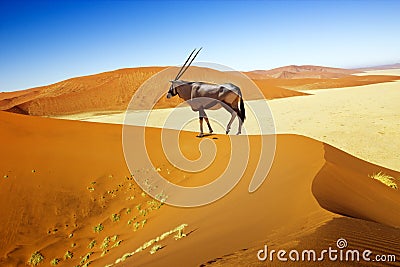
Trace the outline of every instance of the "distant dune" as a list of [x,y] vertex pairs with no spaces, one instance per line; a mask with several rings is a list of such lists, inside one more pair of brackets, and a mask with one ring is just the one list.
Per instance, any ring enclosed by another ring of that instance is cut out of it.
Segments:
[[[184,232],[188,235],[178,241],[169,237],[159,243],[164,247],[153,255],[149,253],[150,247],[136,254],[117,266],[219,266],[266,266],[257,260],[256,253],[267,244],[270,249],[310,249],[321,250],[336,246],[336,240],[340,237],[346,238],[351,249],[370,249],[376,254],[392,253],[400,257],[399,235],[400,221],[400,193],[367,176],[380,171],[395,177],[400,177],[400,173],[360,160],[326,144],[298,135],[278,135],[276,155],[270,173],[261,188],[250,195],[247,190],[257,163],[261,139],[269,136],[249,136],[251,150],[250,161],[240,183],[227,196],[212,204],[197,208],[184,209],[165,205],[158,209],[150,209],[148,214],[138,212],[152,205],[148,196],[144,196],[126,168],[121,145],[121,125],[116,125],[60,120],[0,112],[0,139],[4,144],[2,150],[0,189],[0,234],[0,266],[24,266],[34,252],[39,251],[44,258],[43,266],[48,266],[52,259],[60,259],[59,266],[75,266],[89,262],[94,266],[104,266],[141,246],[145,242],[184,223],[189,224]],[[187,173],[175,169],[163,154],[160,144],[160,129],[147,128],[146,133],[149,137],[148,150],[163,175],[172,182],[185,186],[195,186],[212,181],[214,175],[224,170],[226,159],[230,157],[229,136],[214,134],[212,141],[216,144],[217,156],[210,169],[199,173]],[[182,132],[180,139],[184,155],[198,155],[198,145],[203,139],[195,138],[195,133]],[[324,261],[314,265],[321,266],[338,266],[335,262]],[[96,234],[93,227],[101,223],[104,229]],[[134,127],[133,131],[143,131],[142,127]],[[140,222],[136,231],[134,222]],[[65,255],[72,255],[71,259],[65,259]],[[372,262],[370,266],[381,266]],[[240,139],[246,136],[232,136]]]
[[299,66],[295,65],[291,65],[268,70],[258,70],[247,72],[246,73],[250,78],[255,79],[275,78],[288,79],[311,78],[338,78],[347,76],[360,71],[346,69],[326,67],[321,66],[305,65]]
[[18,113],[34,115],[49,115],[78,113],[87,111],[108,110],[122,110],[129,102],[133,94],[142,83],[155,74],[165,68],[162,67],[148,67],[146,68],[124,69],[70,79],[46,86],[39,87],[19,92],[5,93],[0,93],[0,110],[6,110]]
[[[122,69],[93,75],[74,78],[46,86],[39,87],[21,91],[7,93],[0,93],[0,110],[32,115],[46,116],[53,115],[62,115],[80,113],[84,112],[125,110],[131,98],[139,87],[148,79],[155,74],[165,69],[165,67],[149,67],[145,68],[140,68]],[[238,79],[236,75],[205,68],[191,67],[182,79],[224,83],[233,81]],[[295,92],[283,88],[266,86],[261,88],[262,92],[269,98],[287,97],[301,95],[305,93]],[[172,80],[178,71],[176,67],[163,75],[157,83],[153,83],[153,88],[160,88],[166,92],[169,87],[169,80]],[[174,98],[167,101],[163,99],[158,103],[157,108],[169,107],[173,107],[182,102],[179,98]],[[259,96],[245,93],[245,98],[250,99],[259,98]],[[148,97],[143,101],[152,101]],[[247,88],[242,88],[245,92]],[[148,95],[152,95],[150,91]],[[247,87],[245,82],[244,87]]]
[[[73,78],[50,85],[13,92],[0,92],[0,110],[30,115],[45,116],[67,115],[91,112],[108,112],[125,111],[132,97],[141,85],[154,75],[158,74],[157,79],[152,80],[150,84],[146,83],[147,91],[140,96],[145,104],[154,102],[154,92],[161,90],[167,92],[170,85],[169,80],[173,79],[178,71],[178,68],[155,67],[142,67],[116,70],[93,75]],[[262,98],[271,99],[308,95],[300,90],[347,87],[386,82],[400,79],[400,76],[373,75],[354,76],[355,70],[349,70],[316,66],[296,66],[292,65],[267,71],[259,71],[245,72],[246,77],[238,72],[223,72],[211,69],[192,66],[182,78],[189,81],[204,81],[216,83],[232,82],[241,87],[245,100],[254,100]],[[168,100],[162,96],[154,108],[163,108],[174,107],[183,102],[177,97]],[[253,81],[257,85],[261,93],[254,89]]]
[[368,67],[355,69],[361,71],[378,70],[385,70],[396,69],[400,69],[400,63],[394,63],[396,64],[392,64],[382,65]]

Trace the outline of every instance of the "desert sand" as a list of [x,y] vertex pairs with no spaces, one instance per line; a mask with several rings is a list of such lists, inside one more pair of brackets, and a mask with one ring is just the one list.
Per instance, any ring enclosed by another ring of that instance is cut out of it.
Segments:
[[367,70],[360,73],[355,73],[354,75],[362,76],[369,75],[385,75],[400,76],[400,69],[384,69],[380,70],[379,69],[375,70]]
[[[247,119],[244,125],[244,133],[249,134],[260,134],[259,125],[255,113],[267,130],[268,134],[274,133],[274,127],[277,134],[286,133],[304,135],[329,144],[360,158],[385,167],[400,171],[400,156],[398,152],[400,145],[400,109],[398,105],[400,101],[400,81],[382,82],[374,83],[386,77],[383,81],[390,76],[370,76],[368,80],[371,84],[341,88],[335,88],[303,91],[309,95],[275,99],[267,101],[272,114],[258,112],[265,103],[254,100],[246,101],[247,111]],[[177,116],[187,121],[192,120],[183,129],[190,131],[199,131],[197,114],[188,107],[177,110],[172,108],[152,111],[146,124],[141,122],[148,112],[132,111],[128,112],[130,120],[125,123],[142,126],[159,127],[178,129],[183,128],[178,119],[175,125],[170,123],[166,125],[166,121],[172,112],[177,112]],[[116,112],[109,114],[84,113],[66,116],[57,116],[57,118],[120,124],[124,122],[125,113]],[[223,134],[230,117],[229,113],[222,109],[217,111],[212,110],[207,112],[213,123],[215,132]],[[353,84],[345,83],[347,86],[359,84],[360,80],[353,79]],[[237,121],[232,125],[232,133],[236,133]],[[396,73],[400,75],[400,70],[389,70],[392,74]],[[330,81],[334,85],[338,82],[334,79]],[[323,85],[328,88],[329,84],[325,81]],[[300,86],[293,84],[291,88]]]
[[[250,95],[246,100],[248,118],[245,123],[245,136],[228,136],[222,133],[230,115],[224,110],[209,111],[216,134],[201,139],[195,137],[198,129],[197,115],[187,107],[169,108],[181,102],[161,102],[151,113],[145,128],[142,122],[148,112],[138,110],[129,112],[129,128],[133,134],[129,144],[133,153],[143,142],[135,137],[145,130],[147,150],[156,170],[168,181],[181,186],[196,187],[211,183],[226,167],[231,155],[230,139],[250,144],[249,161],[240,181],[232,191],[220,200],[198,208],[178,208],[155,201],[143,192],[133,178],[149,175],[149,170],[143,169],[139,160],[134,170],[129,171],[124,158],[121,133],[124,116],[120,108],[127,105],[129,98],[107,86],[134,79],[130,69],[60,82],[66,87],[58,97],[56,87],[33,88],[20,92],[0,94],[1,108],[12,112],[0,111],[0,137],[3,157],[0,163],[0,266],[25,266],[35,252],[44,257],[38,266],[48,266],[58,260],[58,266],[214,266],[271,266],[271,262],[259,262],[256,253],[266,245],[271,249],[312,249],[319,251],[336,246],[336,239],[346,238],[350,249],[371,250],[374,254],[394,255],[400,260],[400,192],[368,176],[381,172],[394,177],[399,184],[400,174],[396,149],[399,145],[399,82],[396,70],[330,79],[254,79],[268,101]],[[180,133],[179,144],[183,154],[193,161],[200,156],[199,145],[206,139],[214,143],[217,151],[211,166],[202,172],[190,172],[177,169],[162,152],[160,135],[163,127],[167,138],[174,136],[183,124],[164,123],[171,112],[177,112],[182,120],[189,120]],[[276,136],[276,150],[271,170],[258,191],[249,194],[248,188],[258,164],[261,143]],[[311,266],[360,266],[358,262],[313,262]],[[94,98],[95,90],[89,90],[94,83],[105,94],[98,98]],[[146,248],[145,243],[169,232],[165,238]],[[174,240],[178,226],[184,226],[184,237]],[[272,111],[260,114],[259,108],[267,103]],[[310,266],[309,262],[291,262],[289,266]],[[261,119],[265,131],[260,132],[255,115]],[[363,262],[363,266],[384,266],[378,262]],[[16,112],[56,117],[48,118],[11,113]],[[288,266],[287,262],[274,260],[273,266]],[[102,106],[117,99],[121,99],[120,105]],[[149,253],[154,244],[162,246],[153,254]],[[134,251],[138,252],[119,263],[123,256]],[[225,77],[220,73],[214,73],[216,82]],[[77,114],[69,114],[76,107]],[[231,127],[234,134],[236,123]]]
[[[367,176],[380,171],[399,178],[400,173],[360,160],[322,142],[298,135],[278,135],[276,155],[270,172],[265,182],[256,192],[249,194],[247,188],[257,163],[261,138],[269,137],[249,136],[251,150],[249,164],[241,181],[229,194],[217,202],[198,208],[180,208],[164,205],[159,208],[148,209],[148,215],[138,212],[152,205],[133,180],[125,165],[121,144],[121,125],[50,119],[0,112],[0,137],[3,143],[0,169],[4,177],[0,180],[1,232],[0,262],[2,266],[24,266],[34,252],[39,251],[44,257],[42,266],[48,266],[52,259],[60,259],[59,266],[74,266],[90,262],[92,266],[103,266],[113,263],[127,252],[132,252],[144,243],[182,224],[188,224],[184,231],[188,236],[178,240],[168,237],[158,243],[164,248],[151,255],[148,248],[128,258],[117,266],[183,266],[232,265],[263,266],[267,263],[257,261],[256,252],[266,244],[275,249],[308,249],[323,250],[330,246],[334,247],[338,237],[345,237],[352,249],[370,249],[375,253],[399,255],[400,193]],[[146,131],[150,141],[147,148],[166,178],[180,185],[191,186],[211,180],[213,172],[219,172],[221,167],[211,168],[205,181],[203,173],[185,173],[175,169],[165,158],[160,147],[160,129],[149,127]],[[215,135],[210,137],[217,147],[216,165],[229,158],[229,138],[225,135]],[[196,138],[193,132],[180,132],[185,154],[198,155],[198,146],[202,139]],[[337,262],[314,263],[320,266],[338,266]],[[105,227],[97,234],[92,228],[100,223]],[[136,231],[129,220],[137,221],[141,224]],[[71,259],[63,259],[68,250],[73,255]],[[132,126],[134,131],[143,131],[142,127]],[[97,241],[92,248],[88,246],[93,240]],[[242,140],[247,136],[231,136]],[[371,261],[370,266],[382,266]],[[105,239],[108,247],[101,246]]]

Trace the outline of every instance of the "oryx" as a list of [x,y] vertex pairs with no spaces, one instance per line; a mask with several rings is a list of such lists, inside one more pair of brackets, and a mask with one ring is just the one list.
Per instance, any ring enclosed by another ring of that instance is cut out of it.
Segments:
[[[209,128],[209,132],[212,133],[213,131],[205,111],[207,109],[217,109],[223,107],[232,115],[226,129],[226,135],[230,132],[231,125],[237,115],[238,117],[239,123],[237,135],[241,133],[242,124],[245,119],[245,109],[242,94],[240,88],[232,83],[218,84],[203,82],[184,81],[179,79],[185,72],[193,61],[202,48],[200,48],[192,58],[192,56],[196,49],[191,53],[179,71],[174,80],[170,81],[171,85],[167,94],[167,98],[170,98],[176,95],[188,102],[193,111],[199,111],[200,133],[197,137],[203,137],[203,120],[204,118]],[[239,107],[239,102],[240,104],[240,110]]]

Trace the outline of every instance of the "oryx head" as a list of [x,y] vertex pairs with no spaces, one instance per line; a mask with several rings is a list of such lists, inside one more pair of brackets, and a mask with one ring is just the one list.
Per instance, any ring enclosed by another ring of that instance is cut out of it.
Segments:
[[[167,94],[167,98],[170,98],[178,94],[177,90],[177,86],[178,87],[184,83],[184,82],[178,80],[184,74],[191,64],[198,54],[202,48],[201,48],[194,54],[194,51],[195,53],[196,49],[194,49],[185,62],[179,71],[177,75],[174,80],[171,80],[171,85]],[[192,58],[193,53],[194,55],[194,56]]]

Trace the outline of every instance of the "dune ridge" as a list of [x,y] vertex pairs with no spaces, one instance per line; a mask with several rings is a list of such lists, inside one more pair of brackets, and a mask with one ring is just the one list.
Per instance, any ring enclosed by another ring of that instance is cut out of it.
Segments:
[[[152,82],[152,89],[166,91],[169,87],[169,80],[173,79],[179,68],[155,67],[142,67],[122,69],[91,75],[73,78],[50,85],[13,92],[0,92],[0,110],[23,114],[41,116],[56,116],[95,112],[113,112],[126,110],[131,98],[141,85],[152,76],[156,74],[160,75],[157,81]],[[182,79],[204,81],[218,83],[232,82],[241,87],[246,100],[256,100],[261,98],[272,99],[308,95],[304,90],[356,86],[400,80],[400,76],[380,75],[372,75],[354,76],[357,71],[316,66],[296,66],[292,65],[267,71],[242,72],[253,80],[247,80],[237,72],[223,72],[207,68],[192,66]],[[154,108],[164,108],[175,107],[184,101],[178,98],[169,99],[161,98]],[[258,87],[262,94],[256,94],[246,88],[253,87],[253,81]],[[148,92],[148,96],[142,96],[144,102],[152,102],[152,92]],[[285,75],[274,75],[283,71]],[[289,74],[292,70],[295,75]]]
[[294,79],[303,78],[338,78],[348,76],[361,71],[356,70],[337,68],[309,65],[290,65],[276,68],[269,70],[258,70],[247,72],[245,73],[250,77],[255,79],[266,78]]
[[[6,92],[0,93],[0,110],[23,114],[43,116],[75,114],[85,112],[125,110],[134,94],[142,84],[156,73],[162,73],[157,83],[151,84],[155,88],[160,88],[166,92],[169,87],[169,80],[172,80],[178,71],[175,67],[166,72],[161,72],[167,67],[142,67],[138,68],[122,69],[86,76],[73,78],[50,85],[14,92]],[[224,83],[228,81],[244,80],[235,74],[200,67],[192,66],[181,79]],[[265,93],[268,98],[284,97],[300,95],[306,94],[276,87],[262,87],[261,90]],[[163,99],[157,104],[156,108],[173,107],[183,102],[178,97],[167,101]],[[248,99],[254,99],[260,97],[250,94],[245,97]],[[143,101],[149,101],[153,100],[148,97]],[[240,85],[244,82],[237,81]],[[242,86],[246,87],[246,83]]]

